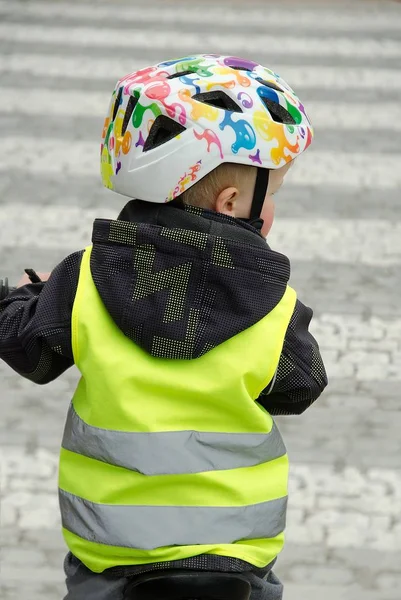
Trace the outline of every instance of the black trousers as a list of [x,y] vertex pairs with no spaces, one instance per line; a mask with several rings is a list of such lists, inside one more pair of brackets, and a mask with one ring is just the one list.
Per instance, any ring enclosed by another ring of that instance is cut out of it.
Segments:
[[[114,575],[107,573],[94,573],[81,563],[76,557],[69,553],[66,558],[64,567],[66,576],[66,582],[68,593],[63,600],[123,600],[124,596],[124,590],[129,580],[128,578]],[[252,588],[251,600],[282,600],[283,596],[283,586],[271,570],[263,579],[252,573],[242,573],[250,581]]]

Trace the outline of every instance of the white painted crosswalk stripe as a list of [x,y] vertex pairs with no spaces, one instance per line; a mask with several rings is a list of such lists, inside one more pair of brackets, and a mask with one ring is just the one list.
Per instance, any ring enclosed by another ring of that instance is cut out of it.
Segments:
[[[245,19],[248,26],[258,26],[265,29],[272,27],[294,27],[294,21],[298,29],[309,29],[314,30],[322,28],[322,13],[318,10],[313,10],[295,5],[290,11],[277,10],[273,5],[246,8],[237,5],[233,12],[213,4],[204,9],[177,2],[174,8],[166,5],[133,7],[129,5],[99,4],[94,11],[93,5],[75,3],[73,10],[70,3],[57,2],[52,4],[48,2],[22,3],[1,0],[0,5],[0,13],[45,19],[64,18],[73,18],[80,22],[100,19],[109,22],[118,19],[135,24],[142,23],[147,26],[169,24],[179,28],[182,24],[195,26],[199,23],[207,24],[238,25]],[[364,15],[349,12],[324,10],[324,29],[338,32],[359,31],[363,32],[397,30],[397,19],[390,13],[372,9]]]
[[269,33],[255,34],[250,38],[244,37],[231,32],[219,33],[182,31],[178,36],[168,31],[147,31],[142,29],[114,30],[107,27],[46,27],[5,23],[0,25],[0,40],[12,42],[13,44],[27,42],[54,45],[62,44],[68,46],[81,47],[118,48],[160,50],[174,54],[191,51],[213,51],[227,53],[255,53],[269,46],[279,52],[298,55],[340,56],[352,58],[396,58],[401,57],[401,43],[393,40],[355,39],[348,37],[331,37],[319,38],[296,36],[276,36]]
[[[367,154],[351,152],[344,152],[316,151],[312,148],[297,162],[286,180],[286,185],[296,186],[325,185],[340,185],[355,188],[365,188],[392,189],[396,189],[401,186],[400,155]],[[3,159],[0,164],[0,173],[14,168],[17,159],[19,165],[24,165],[25,173],[40,174],[56,174],[67,177],[78,175],[97,177],[99,172],[99,153],[100,143],[79,141],[69,143],[64,141],[46,138],[40,139],[25,137],[3,137],[2,142]]]
[[[295,220],[282,218],[277,220],[269,236],[269,243],[278,251],[300,261],[334,262],[378,266],[401,265],[401,222],[357,219],[323,219]],[[0,214],[0,228],[3,233],[0,240],[0,247],[53,248],[51,247],[80,248],[90,241],[92,221],[97,217],[108,218],[115,218],[116,208],[124,202],[124,198],[110,194],[110,208],[83,209],[78,206],[43,206],[39,204],[20,205],[5,205]],[[40,214],[38,226],[32,229],[29,224],[36,220]],[[371,243],[373,239],[382,240],[378,246]],[[300,243],[303,249],[300,253]]]
[[[16,47],[16,52],[10,55],[6,54],[0,55],[0,73],[23,74],[27,74],[31,76],[64,77],[93,80],[102,79],[109,79],[111,86],[122,75],[152,64],[156,62],[154,58],[146,60],[146,51],[140,51],[121,56],[97,58],[85,55],[78,57],[74,56],[38,54],[30,54],[18,52]],[[295,90],[311,88],[330,90],[334,93],[338,90],[364,90],[382,88],[388,90],[401,90],[401,80],[396,69],[377,69],[358,67],[306,66],[301,68],[288,65],[272,64],[267,64],[288,81]],[[166,52],[160,52],[160,60],[166,59]]]
[[[338,219],[310,218],[303,221],[296,219],[278,219],[275,223],[269,236],[272,247],[285,254],[302,261],[347,263],[354,263],[372,265],[386,265],[401,264],[401,222],[392,222],[383,220],[345,219]],[[381,240],[379,245],[372,244],[372,239]],[[300,253],[300,244],[303,249]],[[276,202],[279,203],[279,195]]]
[[[83,92],[64,90],[50,90],[30,89],[23,93],[18,87],[10,88],[4,87],[1,92],[0,103],[0,113],[11,114],[35,115],[69,117],[96,117],[102,119],[106,116],[110,96],[110,92]],[[375,110],[374,105],[359,103],[355,105],[343,103],[329,102],[308,102],[307,109],[314,126],[319,131],[330,129],[340,129],[377,130],[384,128],[401,131],[401,105],[397,103],[382,103],[380,111]]]
[[[291,499],[288,520],[288,536],[294,544],[307,545],[311,543],[310,532],[314,532],[313,544],[319,544],[326,538],[328,548],[353,548],[374,549],[384,552],[396,552],[401,550],[401,535],[396,534],[397,529],[401,531],[400,515],[396,508],[401,501],[401,474],[399,470],[369,468],[366,472],[348,465],[344,470],[339,470],[334,466],[293,464],[290,482]],[[393,529],[391,524],[393,518],[396,525]]]
[[[399,343],[401,336],[401,318],[390,318],[386,319],[375,317],[365,318],[358,315],[349,315],[328,313],[312,319],[310,330],[319,342],[320,348],[329,377],[329,379],[334,377],[344,379],[351,378],[360,381],[401,381],[401,347]],[[371,232],[367,227],[367,236]],[[356,243],[360,240],[356,239]]]

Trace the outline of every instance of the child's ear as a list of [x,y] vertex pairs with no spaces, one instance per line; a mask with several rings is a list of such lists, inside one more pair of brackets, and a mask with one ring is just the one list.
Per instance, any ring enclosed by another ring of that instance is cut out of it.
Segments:
[[234,187],[228,187],[221,191],[216,199],[215,208],[216,212],[224,214],[228,216],[234,217],[236,216],[237,200],[239,193],[238,189]]

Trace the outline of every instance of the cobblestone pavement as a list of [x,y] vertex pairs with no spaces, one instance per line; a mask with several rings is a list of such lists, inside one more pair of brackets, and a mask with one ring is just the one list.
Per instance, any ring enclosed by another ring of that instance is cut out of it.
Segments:
[[[292,84],[307,106],[316,127],[316,144],[295,167],[277,200],[277,219],[270,241],[275,248],[288,254],[292,261],[292,281],[302,300],[315,309],[314,331],[319,339],[331,381],[321,400],[301,417],[278,419],[292,459],[291,490],[287,545],[276,570],[286,583],[286,600],[399,600],[401,596],[401,302],[400,134],[401,128],[401,4],[386,2],[340,2],[243,3],[223,1],[215,4],[168,2],[52,2],[0,0],[0,125],[2,130],[0,172],[0,272],[16,281],[25,265],[45,271],[89,240],[92,218],[117,214],[119,200],[101,187],[97,171],[98,141],[112,86],[119,75],[166,57],[202,51],[247,55],[271,66]],[[0,421],[1,599],[55,600],[63,597],[62,561],[65,550],[60,532],[56,488],[57,454],[66,411],[78,375],[73,369],[49,386],[35,387],[0,364],[1,397]]]

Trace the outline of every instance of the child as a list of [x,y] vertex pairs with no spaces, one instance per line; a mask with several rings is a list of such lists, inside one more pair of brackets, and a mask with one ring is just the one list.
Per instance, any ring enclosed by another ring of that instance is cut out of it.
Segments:
[[307,329],[313,312],[300,303],[288,283],[290,268],[288,258],[270,249],[265,240],[273,220],[273,199],[293,161],[312,141],[312,128],[298,97],[278,75],[254,62],[233,57],[202,55],[163,63],[128,75],[117,83],[103,130],[101,156],[103,185],[131,198],[117,220],[95,220],[91,246],[66,258],[52,273],[47,283],[28,284],[11,293],[0,305],[0,356],[20,374],[41,385],[52,380],[75,363],[82,374],[67,417],[60,462],[59,493],[64,537],[70,550],[66,560],[68,600],[122,600],[128,578],[145,571],[170,568],[244,572],[253,586],[252,600],[282,599],[282,586],[271,570],[283,544],[287,498],[288,459],[283,442],[271,415],[302,413],[320,394],[328,382],[317,344]]

